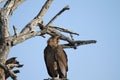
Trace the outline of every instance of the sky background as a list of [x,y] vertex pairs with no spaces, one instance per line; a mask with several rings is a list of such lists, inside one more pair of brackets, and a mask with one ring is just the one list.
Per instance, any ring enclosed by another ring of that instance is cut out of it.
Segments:
[[[97,40],[97,43],[88,45],[80,46],[75,50],[73,49],[65,49],[66,53],[67,53],[69,62],[68,63],[69,68],[68,75],[68,79],[71,80],[120,80],[120,0],[54,0],[54,1],[51,6],[44,18],[44,22],[46,23],[61,9],[65,6],[68,5],[70,6],[70,10],[65,12],[56,19],[53,24],[71,30],[80,34],[80,36],[74,36],[75,40]],[[48,78],[49,78],[44,61],[43,55],[43,51],[46,46],[46,43],[47,39],[51,36],[47,35],[46,34],[46,38],[39,37],[35,37],[15,46],[12,48],[10,53],[8,57],[14,57],[12,56],[18,57],[17,59],[23,64],[24,64],[23,68],[20,69],[21,73],[17,75],[19,80],[42,80]],[[19,6],[13,14],[10,20],[11,29],[11,33],[13,36],[13,31],[12,26],[15,25],[19,31],[21,31],[23,27],[35,17],[38,13],[45,2],[47,0],[27,0],[20,6]],[[4,3],[1,3],[0,6],[1,8]],[[11,80],[10,78],[7,80]]]

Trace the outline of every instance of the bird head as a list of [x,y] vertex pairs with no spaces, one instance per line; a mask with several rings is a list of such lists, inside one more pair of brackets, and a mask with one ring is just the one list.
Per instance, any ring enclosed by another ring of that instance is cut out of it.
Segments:
[[57,47],[59,43],[60,39],[56,36],[53,36],[49,38],[47,42],[49,46],[53,47]]

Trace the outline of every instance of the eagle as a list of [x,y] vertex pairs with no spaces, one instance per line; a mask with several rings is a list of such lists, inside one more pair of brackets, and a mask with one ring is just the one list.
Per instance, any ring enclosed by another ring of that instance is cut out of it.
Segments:
[[44,50],[44,58],[47,70],[48,73],[51,78],[52,76],[52,79],[59,79],[66,80],[67,78],[68,65],[68,61],[66,53],[63,49],[62,46],[59,45],[59,43],[60,39],[56,36],[53,36],[48,39],[46,48]]

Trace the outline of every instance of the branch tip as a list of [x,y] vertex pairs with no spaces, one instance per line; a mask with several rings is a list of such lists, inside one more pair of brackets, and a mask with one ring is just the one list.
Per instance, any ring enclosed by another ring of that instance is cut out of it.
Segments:
[[68,10],[70,9],[69,5],[68,5],[63,8],[63,9]]

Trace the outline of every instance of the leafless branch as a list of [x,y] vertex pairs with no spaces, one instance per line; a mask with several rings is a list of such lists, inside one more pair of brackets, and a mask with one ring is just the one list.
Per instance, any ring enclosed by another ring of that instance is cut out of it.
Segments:
[[71,31],[67,29],[62,28],[55,26],[50,25],[49,27],[60,31],[63,32],[65,32],[71,34],[78,35],[79,37],[79,34]]
[[[35,36],[42,36],[42,34],[46,33],[52,36],[55,35],[60,37],[60,39],[68,41],[73,46],[73,44],[76,44],[77,43],[77,46],[82,44],[80,43],[82,42],[78,43],[80,42],[73,42],[75,41],[73,40],[57,31],[57,30],[71,34],[80,35],[77,33],[73,32],[66,29],[54,26],[49,25],[60,15],[60,14],[66,10],[69,10],[69,7],[67,6],[65,7],[59,12],[50,20],[48,24],[44,24],[42,23],[42,19],[45,14],[49,8],[51,3],[52,3],[53,0],[47,0],[45,4],[44,4],[42,8],[36,17],[24,27],[20,34],[18,36],[18,32],[16,28],[14,27],[13,26],[15,34],[15,35],[11,37],[8,37],[8,40],[9,38],[12,42],[12,44],[13,46],[26,40]],[[25,0],[8,0],[6,4],[4,6],[7,10],[7,7],[10,11],[11,14],[15,9],[16,9],[18,5],[24,1]],[[42,28],[41,31],[34,31],[35,26],[36,26],[38,25]],[[49,29],[47,31],[43,30],[47,27],[49,27]],[[71,46],[71,45],[67,44],[69,45],[63,45],[66,46]],[[14,36],[17,35],[17,38]]]
[[[40,18],[41,20],[43,16],[48,9],[50,5],[50,3],[54,0],[47,0],[43,7],[42,8],[42,9],[39,13],[31,22],[27,24],[21,32],[19,36],[17,37],[19,38],[14,38],[13,36],[12,40],[12,44],[15,45],[24,41],[28,39],[37,35],[41,35],[42,36],[41,34],[47,33],[51,35],[53,34],[51,33],[54,33],[60,36],[62,38],[60,39],[66,40],[66,36],[63,35],[58,32],[57,32],[54,30],[50,29],[46,32],[45,30],[40,30],[42,31],[36,32],[34,31],[34,27],[38,25],[39,23],[40,25],[40,27],[44,27],[44,29],[46,25],[44,23],[44,26],[42,22],[40,22]],[[52,22],[56,17],[66,10],[70,9],[68,7],[68,6],[65,7],[57,14],[58,15],[54,17],[48,24]],[[67,36],[67,39],[69,42],[73,42],[71,41],[70,40]]]
[[14,35],[16,35],[16,38],[19,34],[19,33],[16,27],[14,26],[13,25]]
[[41,24],[42,23],[42,19],[45,14],[49,8],[53,0],[47,0],[38,14],[34,19],[30,22],[22,29],[21,33],[24,33],[22,34],[29,32],[33,32],[35,27],[39,24],[37,23]]
[[0,19],[1,23],[0,21],[1,25],[0,23],[1,30],[1,33],[2,39],[6,40],[5,39],[5,38],[10,36],[9,22],[10,15],[14,12],[13,11],[25,0],[7,0],[7,1],[3,8],[2,8],[0,12],[1,16],[0,14]]
[[[53,29],[49,28],[48,28],[46,33],[52,36],[57,36],[61,39],[67,41],[71,43],[74,41],[72,40],[68,37]],[[39,26],[43,27],[44,29],[45,25],[43,22],[43,24],[39,24]],[[45,33],[44,30],[43,33]]]
[[5,65],[0,63],[0,67],[4,69],[5,73],[7,73],[13,80],[17,80],[17,77],[12,70],[11,70],[6,66]]
[[11,37],[9,37],[11,41],[11,45],[14,46],[25,41],[26,40],[36,36],[40,36],[42,33],[42,31],[37,31],[35,32],[29,32],[24,34],[20,34],[16,37],[15,35]]
[[23,0],[8,0],[4,6],[5,10],[7,11],[8,15],[11,15],[16,8],[23,2],[25,1]]
[[56,14],[48,23],[45,27],[49,27],[50,24],[62,13],[66,10],[69,10],[70,9],[69,6],[66,6]]
[[[66,6],[55,15],[49,22],[47,22],[49,23],[44,26],[43,25],[42,28],[40,27],[42,26],[38,26],[41,28],[41,29],[45,29],[44,30],[44,34],[42,35],[46,34],[50,24],[62,13],[66,10],[69,10],[69,6]],[[40,24],[39,22],[38,24]]]
[[[15,36],[10,37],[10,38],[12,45],[13,46],[22,42],[35,36],[42,36],[42,35],[47,33],[48,34],[52,36],[53,36],[55,35],[60,37],[60,39],[67,41],[71,44],[75,46],[74,40],[73,40],[57,31],[57,30],[68,33],[78,35],[80,34],[73,32],[66,29],[53,26],[50,26],[50,25],[60,14],[66,10],[69,10],[69,7],[68,6],[64,7],[61,11],[60,9],[60,12],[59,12],[50,20],[48,24],[43,24],[45,23],[41,22],[43,17],[47,11],[49,7],[53,0],[47,0],[45,4],[43,6],[41,10],[35,18],[29,23],[25,26],[19,35],[18,37],[17,35],[17,39]],[[42,28],[41,31],[34,31],[35,26],[36,26],[38,25]],[[47,30],[46,32],[46,27],[49,27]],[[14,31],[16,31],[15,29],[14,27]]]
[[5,72],[5,78],[8,79],[6,78],[10,77],[14,80],[17,80],[17,76],[14,74],[21,72],[18,70],[14,70],[12,69],[16,67],[19,68],[23,66],[23,65],[19,63],[20,62],[16,60],[16,57],[13,57],[9,59],[6,61],[4,68],[5,67],[4,69],[6,69]]
[[77,46],[86,45],[87,44],[96,43],[96,41],[94,40],[87,40],[83,41],[75,41],[73,42],[75,45],[69,43],[67,44],[62,44],[60,45],[64,48],[75,48]]
[[[11,37],[9,37],[12,42],[11,42],[13,47],[14,45],[15,47],[15,45],[25,41],[26,40],[36,36],[43,36],[41,35],[45,33],[44,30],[40,30],[42,31],[29,32],[24,34],[19,34],[17,37],[17,39],[15,35]],[[71,43],[74,41],[72,40],[68,37],[64,35],[57,31],[50,28],[47,30],[47,34],[52,35],[50,36],[54,36],[55,35],[60,37],[60,39],[67,41]]]
[[43,6],[41,10],[35,18],[39,18],[41,21],[43,17],[49,8],[51,4],[53,1],[54,0],[47,0]]

